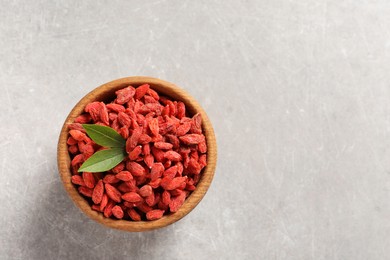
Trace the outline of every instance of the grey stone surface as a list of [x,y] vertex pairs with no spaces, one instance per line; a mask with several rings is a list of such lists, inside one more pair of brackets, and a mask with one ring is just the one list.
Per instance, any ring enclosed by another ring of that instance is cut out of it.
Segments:
[[[345,0],[312,1],[306,0],[186,1],[2,1],[0,13],[0,213],[0,259],[389,259],[390,252],[390,2],[386,0],[359,1]],[[149,75],[173,82],[189,91],[206,110],[215,127],[219,148],[219,159],[215,178],[207,195],[195,210],[181,221],[164,229],[145,233],[126,233],[104,228],[86,217],[75,207],[64,191],[56,168],[56,145],[61,125],[70,110],[81,97],[98,85],[114,79],[131,75]]]

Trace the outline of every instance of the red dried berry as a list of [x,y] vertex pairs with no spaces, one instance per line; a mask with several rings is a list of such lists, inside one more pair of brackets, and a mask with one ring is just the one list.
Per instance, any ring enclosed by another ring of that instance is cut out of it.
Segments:
[[184,122],[183,124],[178,127],[176,132],[177,136],[182,136],[188,133],[191,128],[191,122]]
[[142,127],[138,127],[134,129],[132,134],[131,134],[130,138],[127,139],[126,144],[126,149],[127,153],[130,153],[137,145],[139,139],[142,133]]
[[150,186],[155,189],[159,187],[162,179],[160,178],[156,178],[158,179],[151,180],[149,183]]
[[89,113],[92,118],[92,119],[94,122],[98,122],[100,119],[100,108],[101,110],[100,102],[91,102],[93,103],[89,103],[85,108],[85,112]]
[[149,128],[151,132],[154,136],[157,136],[159,133],[159,127],[158,120],[159,119],[156,118],[152,119],[149,123]]
[[123,112],[119,112],[117,118],[119,123],[123,126],[129,128],[131,124],[131,120],[129,116],[125,113]]
[[99,210],[102,211],[104,210],[108,202],[108,200],[109,200],[107,195],[105,194],[103,194],[102,199],[99,206],[100,207]]
[[152,139],[149,135],[145,134],[141,134],[138,141],[139,144],[149,144],[147,143],[151,142]]
[[170,182],[168,184],[165,188],[167,190],[173,190],[180,187],[183,183],[185,183],[187,177],[177,177],[175,178]]
[[100,104],[100,108],[99,115],[101,122],[102,122],[106,125],[109,125],[109,119],[108,112],[106,106],[103,102],[98,103]]
[[118,183],[120,181],[119,179],[114,176],[116,175],[108,174],[103,178],[103,182],[105,183],[112,184]]
[[172,161],[180,161],[182,158],[180,154],[174,151],[167,151],[169,152],[165,152],[164,157],[165,158]]
[[140,203],[137,207],[138,209],[144,213],[146,213],[152,210],[153,210],[153,208],[149,206],[144,202],[142,203]]
[[85,187],[86,186],[79,186],[78,190],[79,192],[80,193],[85,196],[88,197],[92,197],[93,189]]
[[122,195],[122,199],[126,201],[135,203],[136,202],[140,202],[144,200],[142,198],[138,193],[134,192],[130,192],[126,193]]
[[205,139],[204,135],[198,134],[188,134],[178,138],[185,144],[190,145],[194,144],[198,144],[205,141]]
[[75,145],[79,142],[76,140],[75,140],[71,135],[67,140],[67,144],[70,145]]
[[164,190],[164,192],[162,194],[162,202],[167,205],[169,205],[169,204],[171,200],[171,195],[168,191]]
[[111,200],[109,200],[105,208],[104,209],[104,213],[103,213],[105,217],[109,218],[112,214],[112,209],[115,205],[115,202]]
[[69,133],[74,139],[74,140],[79,141],[85,141],[87,137],[84,133],[78,130],[70,130]]
[[146,214],[146,218],[149,220],[155,220],[159,219],[163,216],[164,212],[164,211],[159,209],[155,209],[155,210],[150,211],[147,213]]
[[127,182],[125,181],[129,181],[133,179],[133,177],[129,171],[122,171],[115,175],[115,177],[120,180]]
[[118,219],[122,219],[124,215],[124,213],[121,207],[117,205],[113,207],[112,210],[112,214]]
[[84,186],[85,186],[85,185],[84,181],[82,177],[78,175],[73,175],[71,178],[72,183],[77,185]]
[[151,151],[155,159],[155,161],[160,162],[162,162],[164,159],[164,151],[153,146],[152,148],[151,146]]
[[137,88],[136,89],[135,97],[136,99],[140,99],[146,94],[149,89],[149,84],[144,84],[142,85]]
[[130,161],[128,163],[127,161],[126,167],[131,173],[134,176],[142,176],[145,172],[145,170],[139,163]]
[[171,212],[177,212],[181,206],[182,206],[184,202],[186,197],[186,193],[185,192],[181,192],[181,194],[175,197],[171,198],[171,202],[169,203],[169,207]]
[[83,180],[85,184],[86,187],[93,189],[95,186],[96,181],[94,175],[90,172],[83,172],[82,174]]
[[146,154],[144,160],[144,161],[148,168],[151,168],[154,162],[154,159],[153,155],[149,154]]
[[178,169],[177,165],[175,165],[171,167],[164,171],[163,176],[164,177],[168,176],[172,179],[176,176]]
[[161,142],[155,142],[154,144],[154,148],[155,147],[159,149],[166,150],[172,149],[173,145],[171,143]]
[[141,187],[139,191],[139,194],[143,197],[147,197],[151,195],[153,193],[152,188],[150,185],[145,185]]
[[203,141],[198,144],[198,149],[200,153],[206,153],[207,151],[207,146],[205,141]]
[[135,147],[129,154],[129,159],[131,160],[135,160],[139,157],[142,152],[142,146],[139,145]]
[[104,188],[103,181],[101,180],[99,180],[96,185],[93,191],[92,197],[92,201],[96,204],[97,204],[101,203],[103,196],[104,192]]
[[83,114],[79,116],[73,121],[76,123],[85,124],[90,122],[91,120],[91,116],[88,114]]
[[154,100],[158,101],[160,99],[159,94],[155,91],[153,89],[149,88],[147,92],[151,97],[153,97]]
[[164,170],[164,165],[163,167],[162,163],[154,163],[151,169],[150,176],[150,177],[152,181],[157,179],[161,177]]
[[151,193],[150,195],[145,198],[145,201],[147,205],[153,207],[155,203],[155,197],[154,193]]
[[122,112],[126,111],[125,110],[125,107],[121,105],[113,103],[109,103],[111,104],[107,104],[106,107],[109,111],[112,111],[117,113]]
[[193,116],[192,120],[191,133],[196,134],[201,134],[202,132],[201,124],[202,122],[201,114],[197,113],[197,114]]
[[109,184],[105,184],[105,189],[108,197],[112,200],[118,203],[121,202],[121,193],[113,186]]
[[185,115],[185,104],[183,102],[179,101],[178,103],[177,101],[177,117],[178,119],[182,119]]
[[117,97],[115,101],[117,104],[121,104],[122,105],[129,101],[135,94],[135,90],[132,86],[128,86],[128,87],[117,91],[114,93],[118,96]]
[[116,174],[124,170],[125,166],[125,164],[126,163],[122,162],[116,166],[112,169],[112,172]]
[[127,211],[127,212],[130,218],[134,221],[141,221],[141,217],[140,215],[135,209],[131,208]]

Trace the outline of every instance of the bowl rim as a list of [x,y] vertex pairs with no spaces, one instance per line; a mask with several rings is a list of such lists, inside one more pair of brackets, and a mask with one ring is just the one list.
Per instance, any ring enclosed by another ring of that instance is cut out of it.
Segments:
[[[72,109],[65,120],[58,140],[57,153],[57,157],[58,171],[65,189],[72,200],[88,217],[103,225],[111,228],[134,232],[146,231],[164,227],[169,225],[181,219],[193,210],[203,198],[209,187],[214,176],[215,172],[217,157],[217,146],[214,131],[211,123],[206,113],[196,100],[184,90],[174,84],[167,81],[156,78],[145,76],[134,76],[121,78],[105,83],[94,89],[82,98]],[[160,219],[152,221],[140,221],[118,220],[104,217],[102,213],[93,210],[85,198],[81,196],[71,181],[70,158],[67,146],[68,130],[68,124],[72,123],[76,117],[83,112],[86,104],[95,101],[102,101],[102,98],[109,93],[113,93],[117,90],[125,87],[129,85],[138,86],[145,83],[149,85],[160,94],[167,95],[176,100],[180,100],[184,102],[187,108],[193,115],[196,111],[202,115],[202,126],[208,147],[207,156],[207,165],[203,170],[202,176],[197,185],[195,190],[187,197],[184,203],[178,211],[164,216]]]

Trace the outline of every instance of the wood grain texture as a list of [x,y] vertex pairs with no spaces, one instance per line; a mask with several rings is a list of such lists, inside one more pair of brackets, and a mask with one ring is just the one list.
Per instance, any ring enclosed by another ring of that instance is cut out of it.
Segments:
[[[179,220],[188,214],[191,210],[195,208],[207,192],[213,178],[216,166],[217,154],[217,149],[216,140],[212,125],[205,112],[193,97],[190,96],[187,92],[171,83],[158,79],[149,77],[138,76],[134,77],[128,77],[115,80],[102,85],[89,93],[77,103],[68,116],[65,121],[60,134],[57,151],[57,158],[59,173],[65,188],[71,198],[78,207],[88,216],[102,225],[112,228],[134,232],[146,231],[164,227],[169,225]],[[207,161],[207,165],[204,170],[201,178],[195,190],[190,195],[180,209],[175,213],[164,216],[160,220],[135,222],[126,220],[117,220],[106,218],[100,213],[92,210],[88,202],[80,195],[75,187],[71,182],[70,159],[66,143],[68,136],[68,130],[67,125],[73,122],[75,118],[83,112],[86,105],[91,102],[96,101],[109,101],[113,99],[116,90],[123,88],[129,85],[136,87],[147,82],[155,90],[159,93],[170,97],[175,100],[183,101],[186,105],[187,111],[192,115],[199,112],[202,116],[202,127],[208,144]]]

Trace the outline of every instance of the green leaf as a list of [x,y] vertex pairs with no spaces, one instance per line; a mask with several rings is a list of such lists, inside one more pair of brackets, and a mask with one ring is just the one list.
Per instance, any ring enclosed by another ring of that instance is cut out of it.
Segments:
[[111,169],[117,165],[126,157],[126,153],[124,152],[123,148],[111,148],[113,149],[103,150],[99,151],[95,153],[87,160],[82,164],[78,171],[81,172],[103,172]]
[[102,146],[107,147],[124,147],[126,143],[126,140],[118,133],[113,129],[109,127],[105,126],[98,125],[92,124],[83,124],[82,126],[86,131],[89,137],[96,143]]

